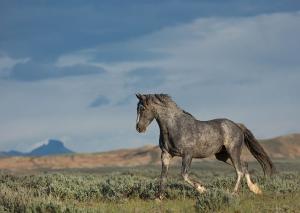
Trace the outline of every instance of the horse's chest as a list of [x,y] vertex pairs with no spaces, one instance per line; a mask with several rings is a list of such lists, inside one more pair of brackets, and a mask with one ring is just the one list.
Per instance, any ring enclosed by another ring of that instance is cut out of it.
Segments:
[[170,137],[170,135],[168,134],[161,134],[160,136],[159,145],[161,149],[166,151],[172,155],[175,156],[181,156],[184,152],[184,148],[183,144],[180,143],[180,139],[179,141],[178,138]]
[[186,142],[186,138],[183,136],[179,134],[162,133],[160,136],[160,140],[159,144],[161,149],[166,151],[172,155],[175,156],[182,156],[186,151],[189,145]]

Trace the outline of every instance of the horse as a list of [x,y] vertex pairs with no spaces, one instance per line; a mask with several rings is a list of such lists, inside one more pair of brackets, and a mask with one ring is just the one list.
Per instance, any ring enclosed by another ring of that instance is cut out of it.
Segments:
[[182,162],[181,175],[184,181],[191,185],[200,193],[208,191],[201,182],[189,178],[188,172],[193,158],[206,158],[215,155],[216,159],[231,165],[235,168],[237,179],[232,194],[238,193],[242,178],[245,177],[250,191],[256,194],[262,194],[261,190],[257,184],[252,182],[248,169],[247,163],[240,158],[243,145],[244,143],[251,153],[257,160],[260,164],[266,177],[271,176],[275,171],[274,165],[263,148],[258,142],[250,130],[246,128],[243,124],[239,124],[227,119],[217,119],[205,121],[197,120],[194,116],[178,107],[169,95],[165,94],[136,94],[138,101],[137,107],[136,130],[140,133],[144,133],[154,118],[157,122],[160,130],[159,142],[159,146],[161,150],[161,159],[162,165],[158,195],[158,199],[163,199],[164,195],[165,187],[170,160],[175,156],[182,157]]

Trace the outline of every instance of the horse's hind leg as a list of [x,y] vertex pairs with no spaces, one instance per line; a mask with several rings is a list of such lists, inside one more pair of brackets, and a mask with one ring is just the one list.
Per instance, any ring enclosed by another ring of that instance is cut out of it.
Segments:
[[[240,152],[239,147],[234,147],[228,152],[224,145],[221,150],[217,153],[215,155],[216,159],[217,159],[226,163],[234,167],[236,171],[237,175],[237,181],[235,185],[233,193],[237,193],[240,185],[241,183],[242,178],[244,175],[242,164],[240,158]],[[231,162],[227,160],[230,159],[231,161]]]
[[[250,177],[250,175],[248,171],[248,164],[245,162],[241,160],[240,160],[243,173],[244,174],[246,178],[247,184],[250,190],[251,191],[256,194],[262,194],[262,193],[261,189],[256,185],[258,184],[253,183]],[[232,159],[230,155],[227,151],[224,145],[221,150],[217,153],[215,154],[216,158],[217,159],[226,163],[232,166],[235,166],[231,163],[233,162],[228,161],[228,159]],[[239,185],[238,181],[239,182],[241,181],[241,177],[239,181],[239,176],[238,177],[237,183],[234,189],[234,192],[237,192]],[[235,154],[235,152],[231,152],[233,153],[234,156]],[[237,157],[236,157],[233,159],[237,159]],[[238,170],[237,173],[239,175]]]
[[[250,175],[248,171],[248,164],[245,162],[241,160],[240,159],[243,173],[245,176],[247,183],[248,186],[250,190],[251,191],[256,194],[262,194],[262,193],[261,189],[256,185],[258,184],[253,183],[250,177]],[[215,155],[217,160],[223,161],[224,162],[232,166],[234,166],[231,161],[228,161],[228,159],[231,159],[230,155],[227,151],[225,147],[223,146],[221,150],[217,153]],[[236,186],[235,189],[238,188],[238,186]],[[236,192],[235,190],[234,192]]]
[[246,179],[248,187],[249,187],[250,191],[251,191],[256,194],[262,194],[262,192],[260,188],[259,188],[257,184],[253,183],[250,177],[250,175],[248,171],[248,164],[246,162],[242,162],[242,164]]
[[185,181],[194,187],[198,192],[203,193],[207,190],[206,189],[204,186],[202,186],[200,182],[194,181],[190,179],[188,175],[188,171],[190,167],[192,159],[192,157],[188,155],[187,155],[182,158],[182,169],[181,174],[184,180]]
[[242,163],[240,159],[241,151],[241,146],[233,146],[232,148],[228,150],[229,155],[237,174],[237,180],[234,188],[233,193],[237,193],[239,189],[241,182],[242,179],[244,175],[244,171],[242,165]]

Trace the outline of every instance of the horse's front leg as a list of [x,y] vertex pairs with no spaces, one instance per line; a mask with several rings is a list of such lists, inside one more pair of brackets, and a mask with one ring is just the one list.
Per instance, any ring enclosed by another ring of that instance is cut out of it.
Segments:
[[167,175],[170,161],[172,157],[170,154],[165,151],[162,151],[161,155],[162,167],[160,181],[159,193],[158,197],[159,199],[163,199],[164,195],[166,181],[167,179]]
[[188,175],[188,171],[190,167],[192,161],[192,157],[189,155],[184,155],[186,156],[182,157],[182,169],[181,174],[184,180],[185,181],[194,187],[198,192],[203,193],[207,190],[206,189],[200,182],[191,180]]

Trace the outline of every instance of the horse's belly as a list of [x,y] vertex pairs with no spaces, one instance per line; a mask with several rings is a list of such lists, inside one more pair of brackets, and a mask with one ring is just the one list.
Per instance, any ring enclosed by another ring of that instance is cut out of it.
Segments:
[[221,139],[216,139],[212,140],[203,140],[197,141],[193,147],[191,148],[193,157],[198,158],[205,158],[213,155],[218,152],[219,152],[223,145],[223,143]]

